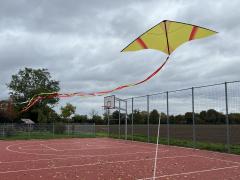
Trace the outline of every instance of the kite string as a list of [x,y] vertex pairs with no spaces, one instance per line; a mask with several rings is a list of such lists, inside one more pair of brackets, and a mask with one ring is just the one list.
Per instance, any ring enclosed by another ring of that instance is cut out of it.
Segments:
[[158,151],[159,141],[159,135],[161,123],[161,113],[160,111],[159,116],[158,129],[157,136],[157,140],[156,144],[157,142],[156,147],[155,154],[154,165],[153,180],[155,180],[156,176],[157,161],[158,157],[157,159],[158,155]]
[[132,87],[143,83],[149,80],[157,74],[164,66],[167,62],[170,56],[168,56],[165,61],[161,64],[161,66],[146,78],[145,79],[135,83],[125,84],[127,85],[122,85],[118,87],[111,90],[103,91],[92,93],[76,92],[78,93],[59,93],[55,92],[51,93],[41,93],[37,95],[35,95],[31,98],[26,107],[25,106],[21,112],[25,112],[27,111],[33,106],[42,100],[46,99],[71,97],[74,96],[87,97],[96,96],[100,96],[117,91],[130,87]]

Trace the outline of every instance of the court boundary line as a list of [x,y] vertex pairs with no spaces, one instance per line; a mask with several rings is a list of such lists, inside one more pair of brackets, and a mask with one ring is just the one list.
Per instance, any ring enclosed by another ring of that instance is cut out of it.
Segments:
[[220,161],[225,162],[234,163],[240,165],[240,162],[235,161],[227,160],[216,158],[212,158],[207,156],[199,155],[195,155],[195,156],[208,159]]
[[[34,155],[41,155],[56,156],[71,156],[69,155],[65,155],[49,154],[41,154],[37,153],[23,152],[15,150],[10,149],[10,147],[16,146],[22,144],[26,144],[24,143],[21,143],[17,144],[12,144],[8,146],[5,148],[6,150],[11,152],[23,154]],[[77,150],[80,151],[92,150],[107,149],[117,149],[122,148],[120,149],[129,148],[127,149],[132,148],[136,148],[134,147],[120,147],[110,146],[107,148],[94,148],[78,149],[74,149],[76,152]],[[61,151],[69,151],[67,150],[58,150]],[[144,148],[149,150],[151,148]],[[71,151],[71,150],[72,149],[68,150]],[[40,145],[39,143],[38,145]],[[31,150],[30,148],[29,150]]]
[[[203,170],[196,171],[192,171],[184,173],[180,173],[172,174],[165,175],[154,177],[158,179],[159,178],[170,177],[177,176],[186,175],[199,173],[210,172],[215,171],[222,170],[226,169],[239,168],[239,166],[225,166],[227,167],[218,168],[214,168]],[[136,180],[146,180],[153,179],[153,177],[149,177],[147,178],[141,178]]]
[[[79,158],[86,158],[84,157],[88,158],[101,157],[118,156],[127,155],[142,154],[152,153],[155,151],[150,151],[148,152],[142,152],[126,153],[118,153],[114,154],[98,155],[79,155],[75,156],[69,155],[69,157],[63,158],[47,158],[31,160],[19,161],[7,161],[9,162],[5,161],[6,162],[1,161],[0,164],[7,163],[5,164],[16,163],[26,162],[41,161],[53,160],[64,159],[62,160],[66,159]],[[161,151],[164,152],[166,151]]]
[[[146,159],[147,158],[143,159],[132,160],[120,161],[112,161],[100,162],[92,163],[82,164],[78,164],[67,166],[60,166],[40,168],[25,169],[20,170],[6,171],[0,171],[0,174],[17,173],[20,172],[37,171],[46,170],[54,169],[69,168],[85,166],[91,166],[107,164],[122,163],[130,162],[147,161],[154,160],[154,158],[150,158]],[[186,156],[174,156],[168,157],[156,158],[159,159],[169,159],[180,158],[193,157],[192,155],[188,155]]]
[[[48,149],[56,151],[60,151],[62,150],[58,150],[47,145],[41,144],[40,145]],[[22,149],[25,150],[27,149]],[[21,147],[21,146],[20,145],[20,147]],[[31,150],[31,149],[30,148],[30,150]]]

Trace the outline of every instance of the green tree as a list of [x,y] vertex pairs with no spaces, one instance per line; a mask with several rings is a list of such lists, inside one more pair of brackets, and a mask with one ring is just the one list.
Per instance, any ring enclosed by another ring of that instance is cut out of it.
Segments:
[[201,111],[200,114],[200,118],[202,122],[205,122],[206,121],[207,113],[206,111]]
[[165,113],[161,112],[161,124],[167,124],[167,115]]
[[103,124],[104,121],[103,121],[102,117],[98,115],[94,115],[92,118],[92,122],[96,124]]
[[184,116],[185,118],[185,122],[186,120],[187,124],[192,124],[193,120],[193,116],[192,112],[186,112]]
[[149,120],[150,124],[157,124],[159,120],[159,114],[157,110],[155,109],[151,111],[149,116]]
[[175,118],[175,123],[178,124],[186,124],[186,120],[184,115],[178,114],[180,115],[176,115]]
[[[20,111],[26,104],[21,103],[29,100],[35,95],[41,93],[58,92],[60,89],[59,85],[59,81],[53,80],[50,74],[47,69],[38,69],[26,68],[22,70],[21,70],[16,74],[11,76],[13,77],[12,78],[10,82],[7,86],[8,87],[10,91],[10,95],[15,105],[15,110]],[[32,110],[38,113],[38,120],[43,119],[47,120],[46,119],[48,115],[44,112],[49,107],[53,108],[52,107],[57,103],[59,99],[56,98],[52,99],[47,99],[43,101],[42,101],[33,107],[30,111],[30,114],[29,112],[22,116],[26,116],[29,117]]]
[[[113,112],[112,115],[112,119],[119,119],[119,111],[117,110]],[[121,117],[121,114],[120,115]]]
[[144,116],[142,116],[142,114],[139,110],[135,109],[133,112],[133,118],[134,124],[144,124],[145,123]]
[[88,115],[81,115],[77,114],[72,118],[74,122],[79,123],[85,123],[89,122],[89,120],[87,116]]
[[63,107],[61,107],[61,115],[64,119],[68,119],[69,121],[70,116],[74,114],[76,110],[76,107],[69,103],[68,103]]

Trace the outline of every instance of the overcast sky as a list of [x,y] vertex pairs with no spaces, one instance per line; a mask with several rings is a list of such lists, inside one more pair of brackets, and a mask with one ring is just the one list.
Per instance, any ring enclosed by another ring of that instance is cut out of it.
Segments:
[[[220,0],[216,1],[202,0],[197,1],[183,0],[155,0],[141,1],[133,0],[129,1],[97,0],[80,1],[76,0],[42,0],[38,1],[28,0],[1,0],[0,5],[0,99],[8,98],[8,90],[5,84],[10,82],[11,76],[25,67],[38,68],[47,68],[54,79],[60,81],[61,92],[74,92],[78,91],[91,92],[110,89],[122,84],[134,82],[143,79],[160,65],[167,56],[161,52],[149,50],[126,53],[119,52],[135,38],[156,24],[165,19],[186,22],[206,27],[219,32],[217,35],[187,43],[178,48],[172,55],[170,60],[160,73],[147,83],[115,93],[118,97],[129,97],[194,86],[227,81],[240,80],[240,60],[239,56],[240,48],[239,36],[240,32],[239,14],[240,0]],[[91,109],[95,109],[101,114],[101,107],[103,103],[103,97],[81,99],[77,97],[61,100],[56,109],[68,102],[76,106],[78,113],[88,114]]]

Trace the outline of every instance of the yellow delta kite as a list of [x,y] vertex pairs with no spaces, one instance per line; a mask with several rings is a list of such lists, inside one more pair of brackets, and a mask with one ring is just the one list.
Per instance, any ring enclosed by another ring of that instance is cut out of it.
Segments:
[[198,26],[174,21],[164,20],[147,31],[140,36],[131,43],[125,48],[121,51],[123,52],[128,51],[136,51],[144,49],[152,49],[159,50],[169,55],[178,47],[184,43],[192,40],[197,39],[204,38],[215,34],[216,32],[212,30]]
[[29,101],[23,102],[28,104],[23,108],[22,112],[28,111],[32,106],[41,101],[46,99],[57,98],[62,98],[76,96],[84,97],[95,96],[100,96],[134,86],[141,84],[149,80],[159,72],[168,60],[171,53],[178,47],[182,44],[189,41],[196,39],[204,38],[215,34],[216,32],[209,29],[194,25],[174,21],[164,20],[140,36],[131,43],[125,48],[121,52],[130,51],[136,51],[146,49],[152,49],[159,50],[167,54],[168,56],[164,62],[160,66],[160,67],[144,79],[140,81],[119,86],[115,88],[108,90],[92,92],[78,92],[72,93],[44,92],[34,96]]

